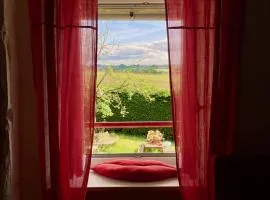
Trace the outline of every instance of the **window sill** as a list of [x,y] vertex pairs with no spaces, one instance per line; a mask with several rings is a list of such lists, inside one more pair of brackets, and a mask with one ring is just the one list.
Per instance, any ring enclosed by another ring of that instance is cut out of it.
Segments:
[[152,182],[132,182],[116,180],[104,177],[97,174],[92,171],[90,171],[90,175],[88,183],[88,188],[94,188],[98,189],[103,188],[129,188],[133,187],[142,188],[149,187],[154,188],[159,187],[157,188],[164,187],[168,188],[168,187],[172,188],[179,187],[179,184],[177,178],[165,179],[167,180]]
[[[179,187],[179,183],[177,177],[175,178],[167,179],[162,181],[150,182],[135,182],[123,181],[107,178],[103,176],[99,175],[95,173],[91,170],[89,175],[88,184],[88,189],[97,189],[108,188],[106,189],[113,188],[177,188]],[[175,157],[138,157],[140,158],[134,157],[125,157],[125,158],[140,159],[144,159],[157,160],[173,165],[175,165]],[[92,161],[92,165],[93,165],[104,162],[110,160],[115,159],[117,158],[110,158],[106,157],[108,158],[93,158]],[[123,158],[124,157],[117,157],[119,158]]]

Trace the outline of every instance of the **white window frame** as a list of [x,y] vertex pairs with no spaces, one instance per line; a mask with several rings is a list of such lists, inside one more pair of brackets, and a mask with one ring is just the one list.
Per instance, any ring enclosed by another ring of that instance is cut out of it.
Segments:
[[[107,11],[104,13],[99,13],[99,19],[103,20],[107,19],[118,20],[130,20],[130,16],[127,13],[123,15],[115,14],[114,9],[122,10],[134,10],[135,20],[165,20],[165,4],[164,0],[150,0],[146,1],[140,0],[99,0],[99,9],[101,8]],[[159,160],[169,164],[175,165],[176,153],[118,153],[116,154],[92,154],[92,163],[93,165],[98,163],[104,161],[117,158],[121,158],[152,159]],[[142,128],[161,127],[159,128],[169,127],[173,128],[173,121],[145,121],[139,122],[95,122],[95,128]],[[158,14],[147,14],[150,9],[154,10],[157,9],[163,9],[164,13],[159,12],[161,11],[155,12]],[[136,15],[136,10],[140,9],[140,14]],[[143,126],[142,123],[146,123]],[[139,123],[141,125],[135,125]],[[142,10],[145,9],[145,12]]]

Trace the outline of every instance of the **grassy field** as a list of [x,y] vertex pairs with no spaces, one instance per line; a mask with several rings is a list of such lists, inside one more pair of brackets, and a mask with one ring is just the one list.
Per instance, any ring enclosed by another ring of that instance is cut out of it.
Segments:
[[[139,148],[141,144],[145,143],[146,139],[147,138],[142,137],[125,135],[123,134],[117,134],[119,137],[116,143],[111,145],[104,145],[101,147],[99,147],[97,152],[93,152],[95,153],[102,154],[108,154],[127,153],[137,153]],[[170,147],[166,149],[166,153],[173,153],[174,151],[174,144],[172,144],[171,147]],[[157,151],[154,150],[150,153],[155,153],[159,151]]]
[[[125,82],[126,87],[131,88],[145,87],[150,88],[152,87],[158,89],[165,90],[169,90],[169,74],[163,73],[158,74],[142,73],[138,73],[118,72],[113,72],[111,76],[107,76],[102,82],[102,87],[118,87]],[[102,78],[103,77],[105,72],[103,71],[98,71],[97,74],[97,83],[99,83]]]
[[141,137],[125,135],[123,134],[118,134],[119,138],[117,142],[115,144],[111,145],[104,145],[103,147],[99,147],[100,154],[101,153],[135,153],[137,152],[140,145],[145,142],[145,138]]

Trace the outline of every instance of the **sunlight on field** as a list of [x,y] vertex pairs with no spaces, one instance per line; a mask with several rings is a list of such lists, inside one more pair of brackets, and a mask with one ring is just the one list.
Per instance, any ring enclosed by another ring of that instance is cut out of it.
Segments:
[[132,136],[121,134],[119,135],[119,139],[115,144],[109,145],[105,145],[102,147],[100,147],[99,153],[136,153],[141,144],[145,141],[145,138],[141,137]]
[[[145,143],[146,139],[145,137],[136,136],[132,136],[123,134],[117,134],[119,137],[118,141],[115,143],[111,145],[104,145],[99,147],[97,152],[93,152],[99,154],[104,154],[126,153],[138,153],[138,151],[140,147],[140,145]],[[173,143],[169,148],[166,148],[165,152],[168,153],[174,153],[175,151],[175,147]],[[152,153],[156,153],[156,151],[152,151]]]
[[[146,86],[150,88],[152,87],[156,89],[168,90],[170,88],[169,85],[169,74],[167,73],[156,73],[158,74],[150,73],[139,73],[119,72],[113,72],[113,76],[111,77],[106,77],[106,78],[102,83],[104,88],[105,87],[112,87],[112,85],[116,86],[116,87],[123,83],[125,81],[127,82],[128,88],[135,88],[138,86]],[[99,82],[104,75],[105,71],[98,71],[97,74],[97,82]]]

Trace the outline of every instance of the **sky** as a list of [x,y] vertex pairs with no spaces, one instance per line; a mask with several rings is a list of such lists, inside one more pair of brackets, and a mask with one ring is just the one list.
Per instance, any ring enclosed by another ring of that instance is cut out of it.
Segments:
[[[105,46],[101,52],[98,57],[98,64],[114,65],[119,64],[133,65],[137,64],[144,65],[153,65],[151,64],[163,65],[168,64],[167,37],[166,28],[166,24],[165,20],[161,21],[148,21],[136,20],[132,21],[126,20],[109,21],[99,20],[99,49],[101,46]],[[103,37],[107,38],[106,42],[102,42]]]

